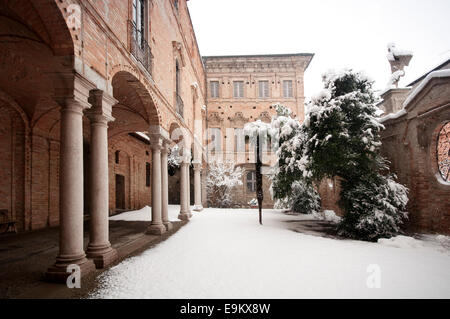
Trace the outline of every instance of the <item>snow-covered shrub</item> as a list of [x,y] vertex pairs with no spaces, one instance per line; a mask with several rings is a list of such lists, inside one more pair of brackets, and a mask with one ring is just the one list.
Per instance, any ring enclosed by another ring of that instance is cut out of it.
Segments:
[[313,216],[319,220],[330,221],[337,224],[341,222],[342,221],[342,217],[338,216],[333,210],[325,210],[319,212],[313,213]]
[[233,188],[239,185],[242,185],[242,176],[243,172],[241,167],[235,167],[233,162],[220,163],[214,162],[209,164],[209,168],[206,185],[208,196],[208,203],[210,207],[214,207],[225,208],[233,206]]
[[291,194],[288,198],[289,207],[294,213],[310,214],[318,212],[321,210],[321,202],[320,197],[318,193],[314,187],[310,184],[301,179],[302,180],[295,181],[292,185],[292,190]]
[[408,201],[408,191],[406,187],[396,182],[393,176],[386,176],[378,175],[372,176],[368,175],[357,183],[351,183],[345,182],[342,184],[343,190],[341,193],[341,205],[344,209],[346,213],[339,227],[339,233],[347,237],[371,241],[375,241],[380,238],[389,238],[397,235],[400,231],[400,227],[407,218],[406,205]]

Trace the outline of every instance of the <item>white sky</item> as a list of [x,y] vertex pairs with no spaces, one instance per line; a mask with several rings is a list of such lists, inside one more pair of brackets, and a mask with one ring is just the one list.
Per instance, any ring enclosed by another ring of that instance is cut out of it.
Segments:
[[315,53],[315,57],[305,74],[305,96],[309,97],[322,89],[321,74],[330,68],[337,69],[349,67],[355,70],[364,70],[375,82],[375,89],[385,89],[390,75],[390,67],[386,57],[388,42],[395,42],[398,49],[413,51],[414,56],[406,70],[406,76],[401,80],[400,85],[406,85],[450,56],[450,0],[275,0],[189,0],[188,4],[201,54],[208,55],[273,54],[288,53]]

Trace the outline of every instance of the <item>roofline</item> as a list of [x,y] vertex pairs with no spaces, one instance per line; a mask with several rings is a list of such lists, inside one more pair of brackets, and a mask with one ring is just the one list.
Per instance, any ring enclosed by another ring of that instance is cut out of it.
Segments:
[[292,54],[270,54],[250,55],[231,55],[211,56],[203,56],[204,59],[226,58],[238,58],[242,57],[246,58],[269,57],[283,57],[302,56],[310,56],[312,57],[316,54],[312,53],[296,53]]
[[309,59],[308,63],[305,68],[305,70],[308,68],[311,62],[315,55],[314,53],[294,53],[292,54],[270,54],[250,55],[232,55],[212,56],[204,56],[203,55],[202,60],[212,59],[231,58],[251,58],[272,57],[300,57],[298,56],[307,57],[311,57],[311,59]]
[[408,87],[414,86],[416,84],[424,79],[431,73],[439,69],[445,65],[446,64],[450,62],[450,58],[449,58],[443,62],[436,67],[422,75],[422,76],[418,78],[409,84],[408,83]]

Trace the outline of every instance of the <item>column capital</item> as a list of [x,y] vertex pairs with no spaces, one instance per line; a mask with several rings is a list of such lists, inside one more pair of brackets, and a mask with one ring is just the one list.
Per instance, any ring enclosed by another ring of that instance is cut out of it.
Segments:
[[163,148],[163,139],[159,136],[154,134],[150,136],[150,146],[152,150],[154,150],[161,151]]
[[149,128],[148,134],[150,137],[150,138],[155,135],[156,136],[165,140],[170,140],[170,136],[168,132],[162,126],[156,125],[151,125]]
[[107,124],[107,123],[115,120],[112,114],[112,106],[118,103],[118,101],[103,91],[101,90],[95,89],[90,91],[90,95],[88,99],[89,103],[93,106],[91,108],[85,111],[86,116],[90,119],[91,123],[98,123]]
[[170,150],[170,146],[171,142],[167,140],[164,140],[162,144],[162,146],[161,150],[162,154],[168,154]]
[[197,161],[195,161],[191,164],[193,164],[194,171],[201,171],[202,169],[202,163]]
[[69,104],[72,104],[71,101],[74,101],[81,105],[83,109],[91,108],[91,104],[88,101],[90,95],[90,91],[96,89],[96,85],[91,82],[83,76],[76,72],[71,71],[67,72],[59,73],[58,79],[61,79],[56,83],[54,83],[55,88],[53,98],[56,102],[64,108]]

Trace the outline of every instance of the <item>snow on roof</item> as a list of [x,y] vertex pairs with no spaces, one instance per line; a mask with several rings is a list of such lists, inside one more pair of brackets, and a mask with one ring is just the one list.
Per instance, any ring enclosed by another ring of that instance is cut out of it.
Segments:
[[446,69],[442,70],[434,71],[430,73],[426,76],[426,77],[412,92],[405,100],[403,104],[403,108],[406,108],[410,103],[424,88],[433,78],[437,78],[450,77],[450,69]]
[[422,76],[418,78],[409,84],[408,85],[409,87],[413,86],[417,83],[424,79],[427,75],[434,71],[438,70],[445,66],[445,65],[450,63],[450,53],[447,58],[442,61],[442,60],[438,63],[436,63],[434,67],[430,68],[429,71],[425,72]]
[[396,119],[408,113],[406,111],[405,109],[402,109],[395,113],[391,113],[378,119],[378,122],[382,123],[389,120],[394,119]]

